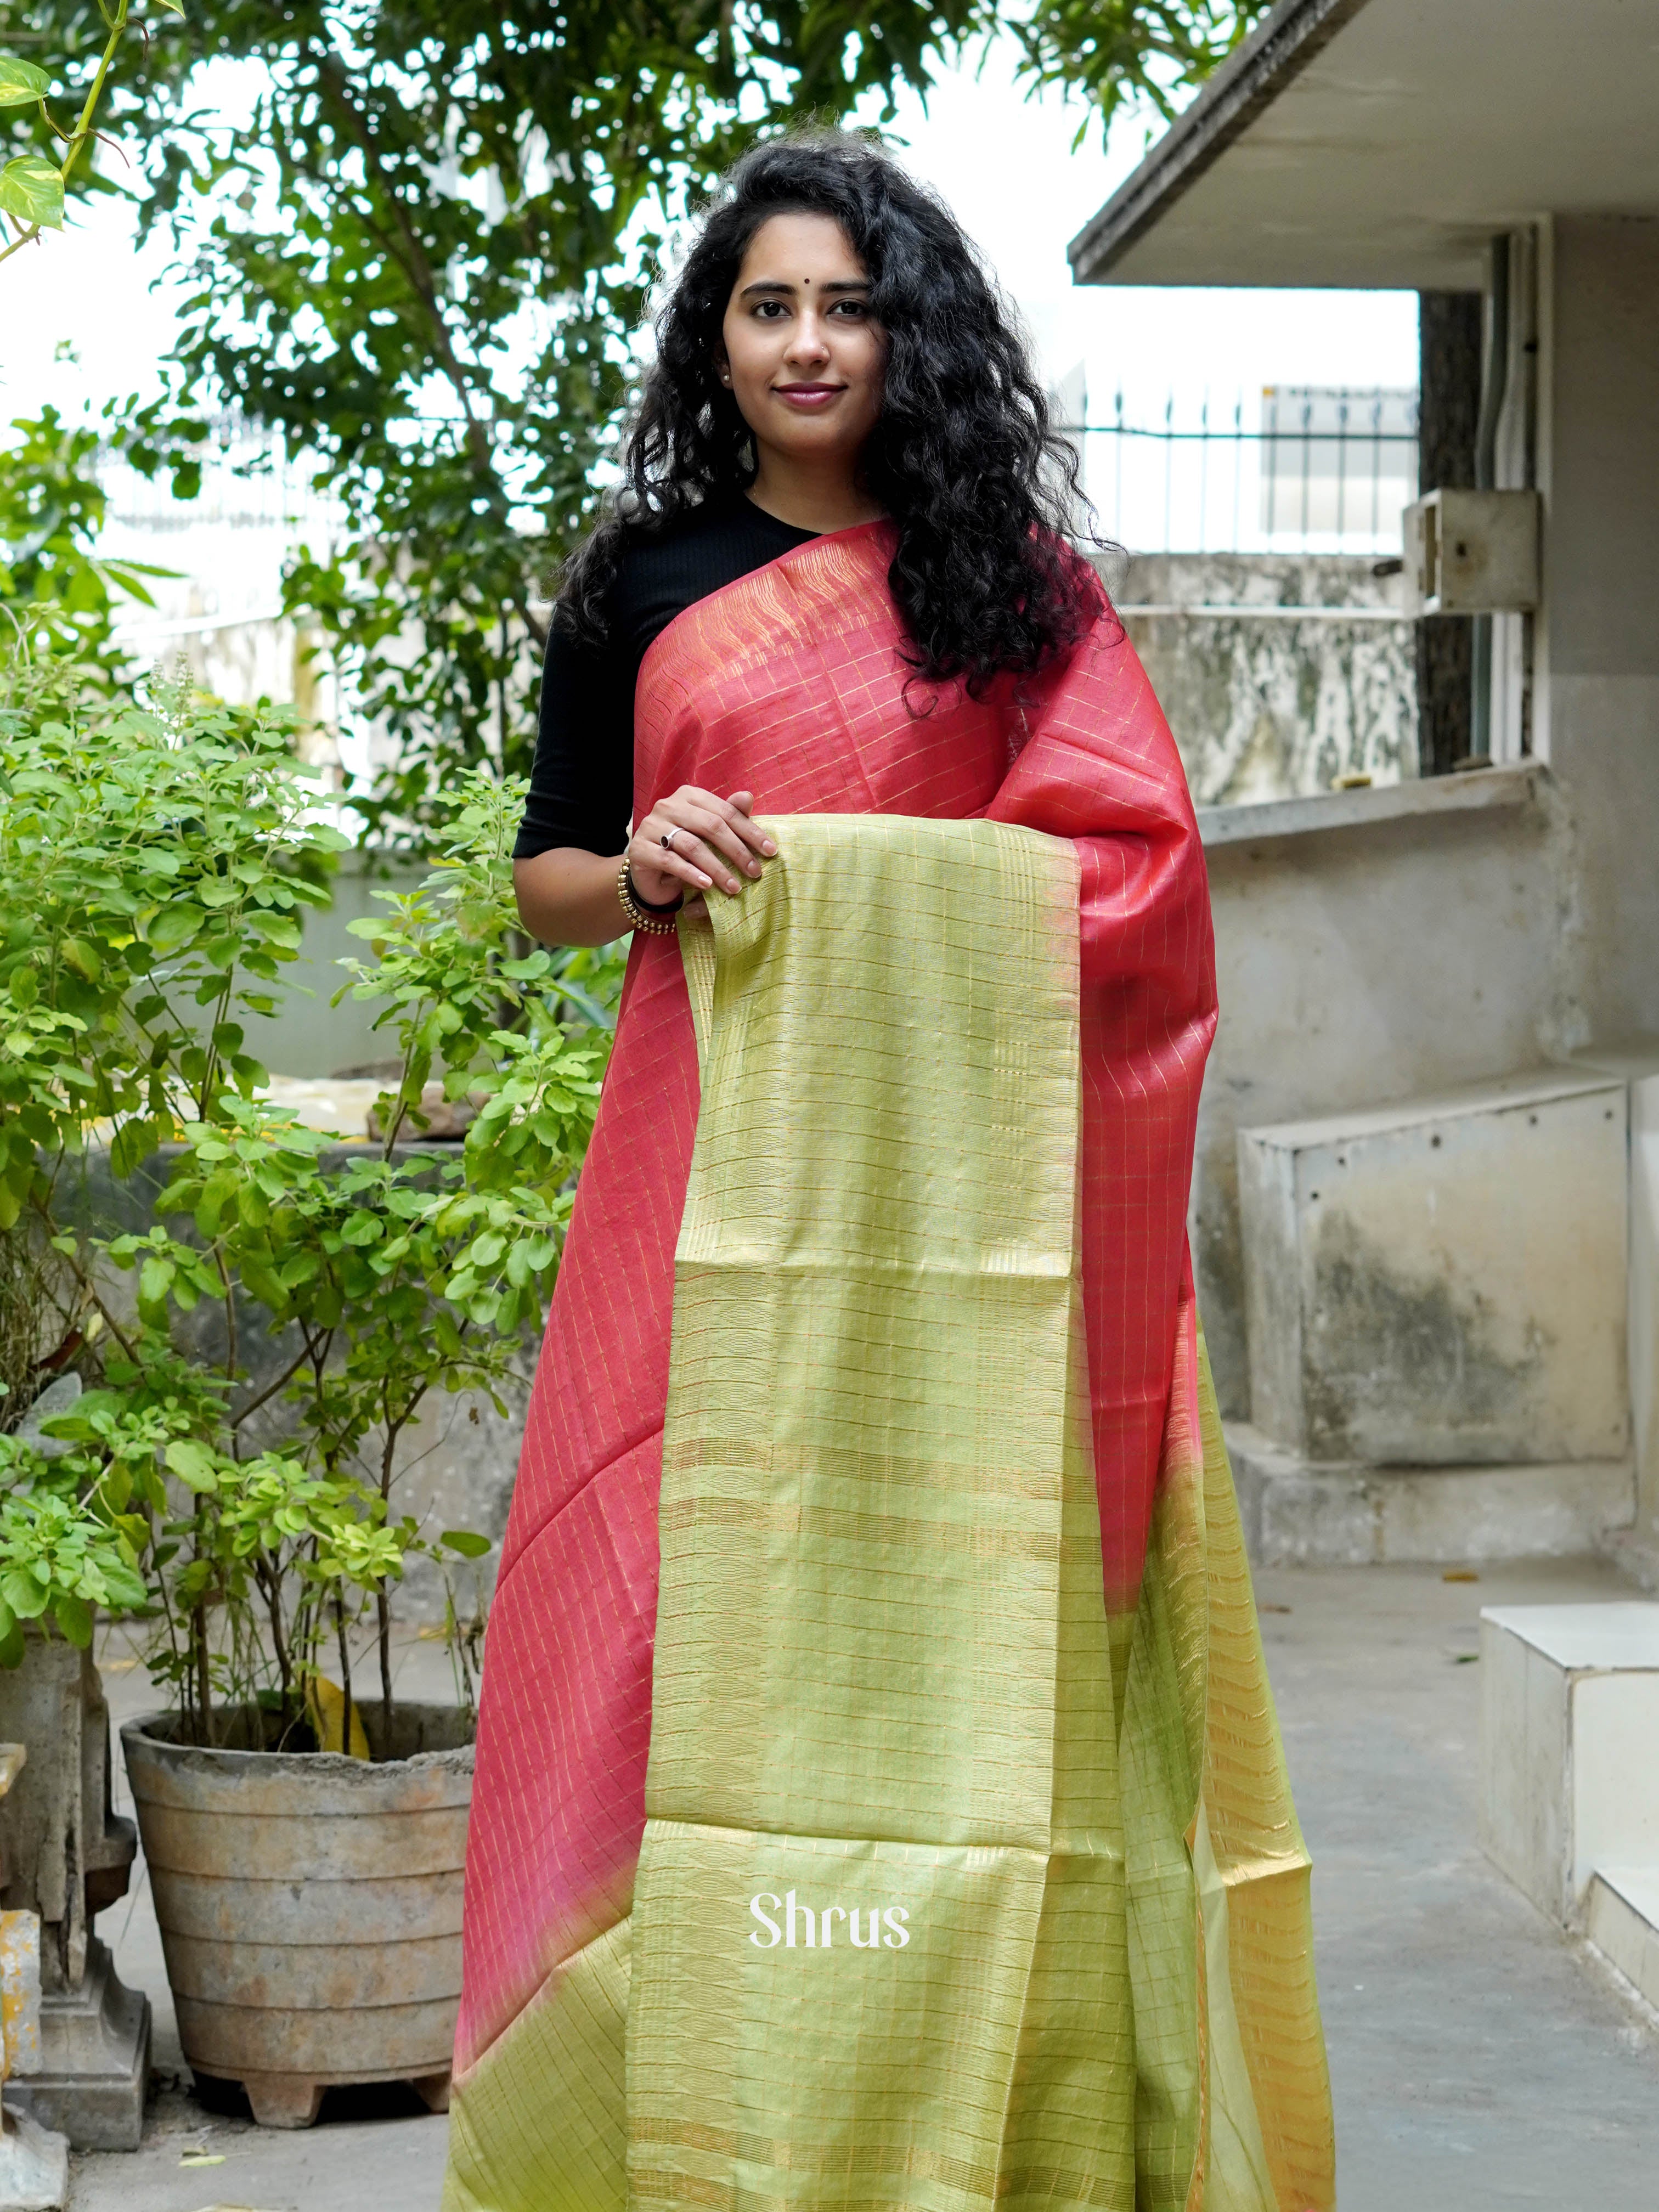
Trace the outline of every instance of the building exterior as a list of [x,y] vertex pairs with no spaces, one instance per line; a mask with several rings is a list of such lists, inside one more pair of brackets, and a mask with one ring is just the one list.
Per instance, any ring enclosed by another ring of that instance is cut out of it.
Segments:
[[[1536,493],[1539,586],[1473,617],[1427,616],[1416,664],[1426,730],[1426,685],[1462,687],[1462,773],[1425,739],[1422,781],[1203,811],[1219,938],[1223,1019],[1206,1097],[1194,1209],[1202,1304],[1258,1547],[1278,1558],[1467,1557],[1614,1545],[1638,1565],[1659,1534],[1659,0],[1284,0],[1173,125],[1070,249],[1079,283],[1413,288],[1424,295],[1423,487]],[[1468,392],[1455,382],[1459,329],[1470,334]]]

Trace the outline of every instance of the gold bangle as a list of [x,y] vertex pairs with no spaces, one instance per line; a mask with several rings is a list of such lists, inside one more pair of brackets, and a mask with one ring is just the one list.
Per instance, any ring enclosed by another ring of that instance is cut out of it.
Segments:
[[678,915],[683,903],[683,895],[672,909],[651,911],[641,902],[632,883],[629,865],[625,857],[617,873],[617,897],[630,926],[635,930],[652,935],[666,935],[676,933]]

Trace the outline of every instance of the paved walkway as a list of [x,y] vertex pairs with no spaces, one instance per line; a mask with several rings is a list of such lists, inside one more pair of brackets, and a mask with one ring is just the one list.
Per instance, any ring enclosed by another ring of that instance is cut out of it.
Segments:
[[[1485,1570],[1480,1583],[1448,1583],[1431,1569],[1266,1571],[1258,1577],[1264,1630],[1300,1808],[1315,1855],[1320,1980],[1338,2106],[1341,2212],[1650,2212],[1659,2197],[1659,2038],[1655,2023],[1486,1863],[1474,1842],[1479,1692],[1476,1620],[1480,1605],[1629,1596],[1610,1570],[1588,1564]],[[157,2071],[172,2083],[155,2101],[141,2151],[78,2159],[71,2203],[80,2212],[436,2212],[446,2128],[403,2092],[333,2092],[314,2130],[294,2135],[262,2132],[233,2112],[210,2113],[188,2095],[147,1889],[100,1922],[125,1978],[148,1989],[157,2014]],[[441,1696],[441,1655],[423,1645],[405,1657],[409,1689]],[[125,1715],[146,1704],[142,1679],[132,1671],[107,1677],[112,1704]]]

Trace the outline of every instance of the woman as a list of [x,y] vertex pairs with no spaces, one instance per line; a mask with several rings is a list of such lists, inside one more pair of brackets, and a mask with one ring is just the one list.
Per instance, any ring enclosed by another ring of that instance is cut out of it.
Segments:
[[1294,2209],[1331,2203],[1330,2114],[1309,1951],[1305,1856],[1285,1785],[1227,1473],[1196,1331],[1183,1225],[1199,1084],[1215,1016],[1206,887],[1191,808],[1169,731],[1091,571],[1065,540],[1066,459],[1004,310],[947,211],[867,145],[830,138],[763,147],[732,174],[665,307],[619,501],[573,566],[547,658],[541,738],[516,873],[525,925],[543,940],[594,944],[635,930],[617,1041],[539,1368],[490,1631],[472,1830],[448,2193],[451,2212],[589,2211],[646,2199],[719,2205]]

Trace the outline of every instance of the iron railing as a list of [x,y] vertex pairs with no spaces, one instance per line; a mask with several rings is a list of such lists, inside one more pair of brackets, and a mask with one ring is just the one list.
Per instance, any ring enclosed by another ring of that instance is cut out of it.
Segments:
[[1166,395],[1159,420],[1132,419],[1121,389],[1115,394],[1109,418],[1062,426],[1080,453],[1084,483],[1105,535],[1134,551],[1391,552],[1400,549],[1401,511],[1417,490],[1416,394],[1409,392],[1270,387],[1261,394],[1258,423],[1248,428],[1243,395],[1218,409],[1206,395],[1183,421],[1176,395]]

